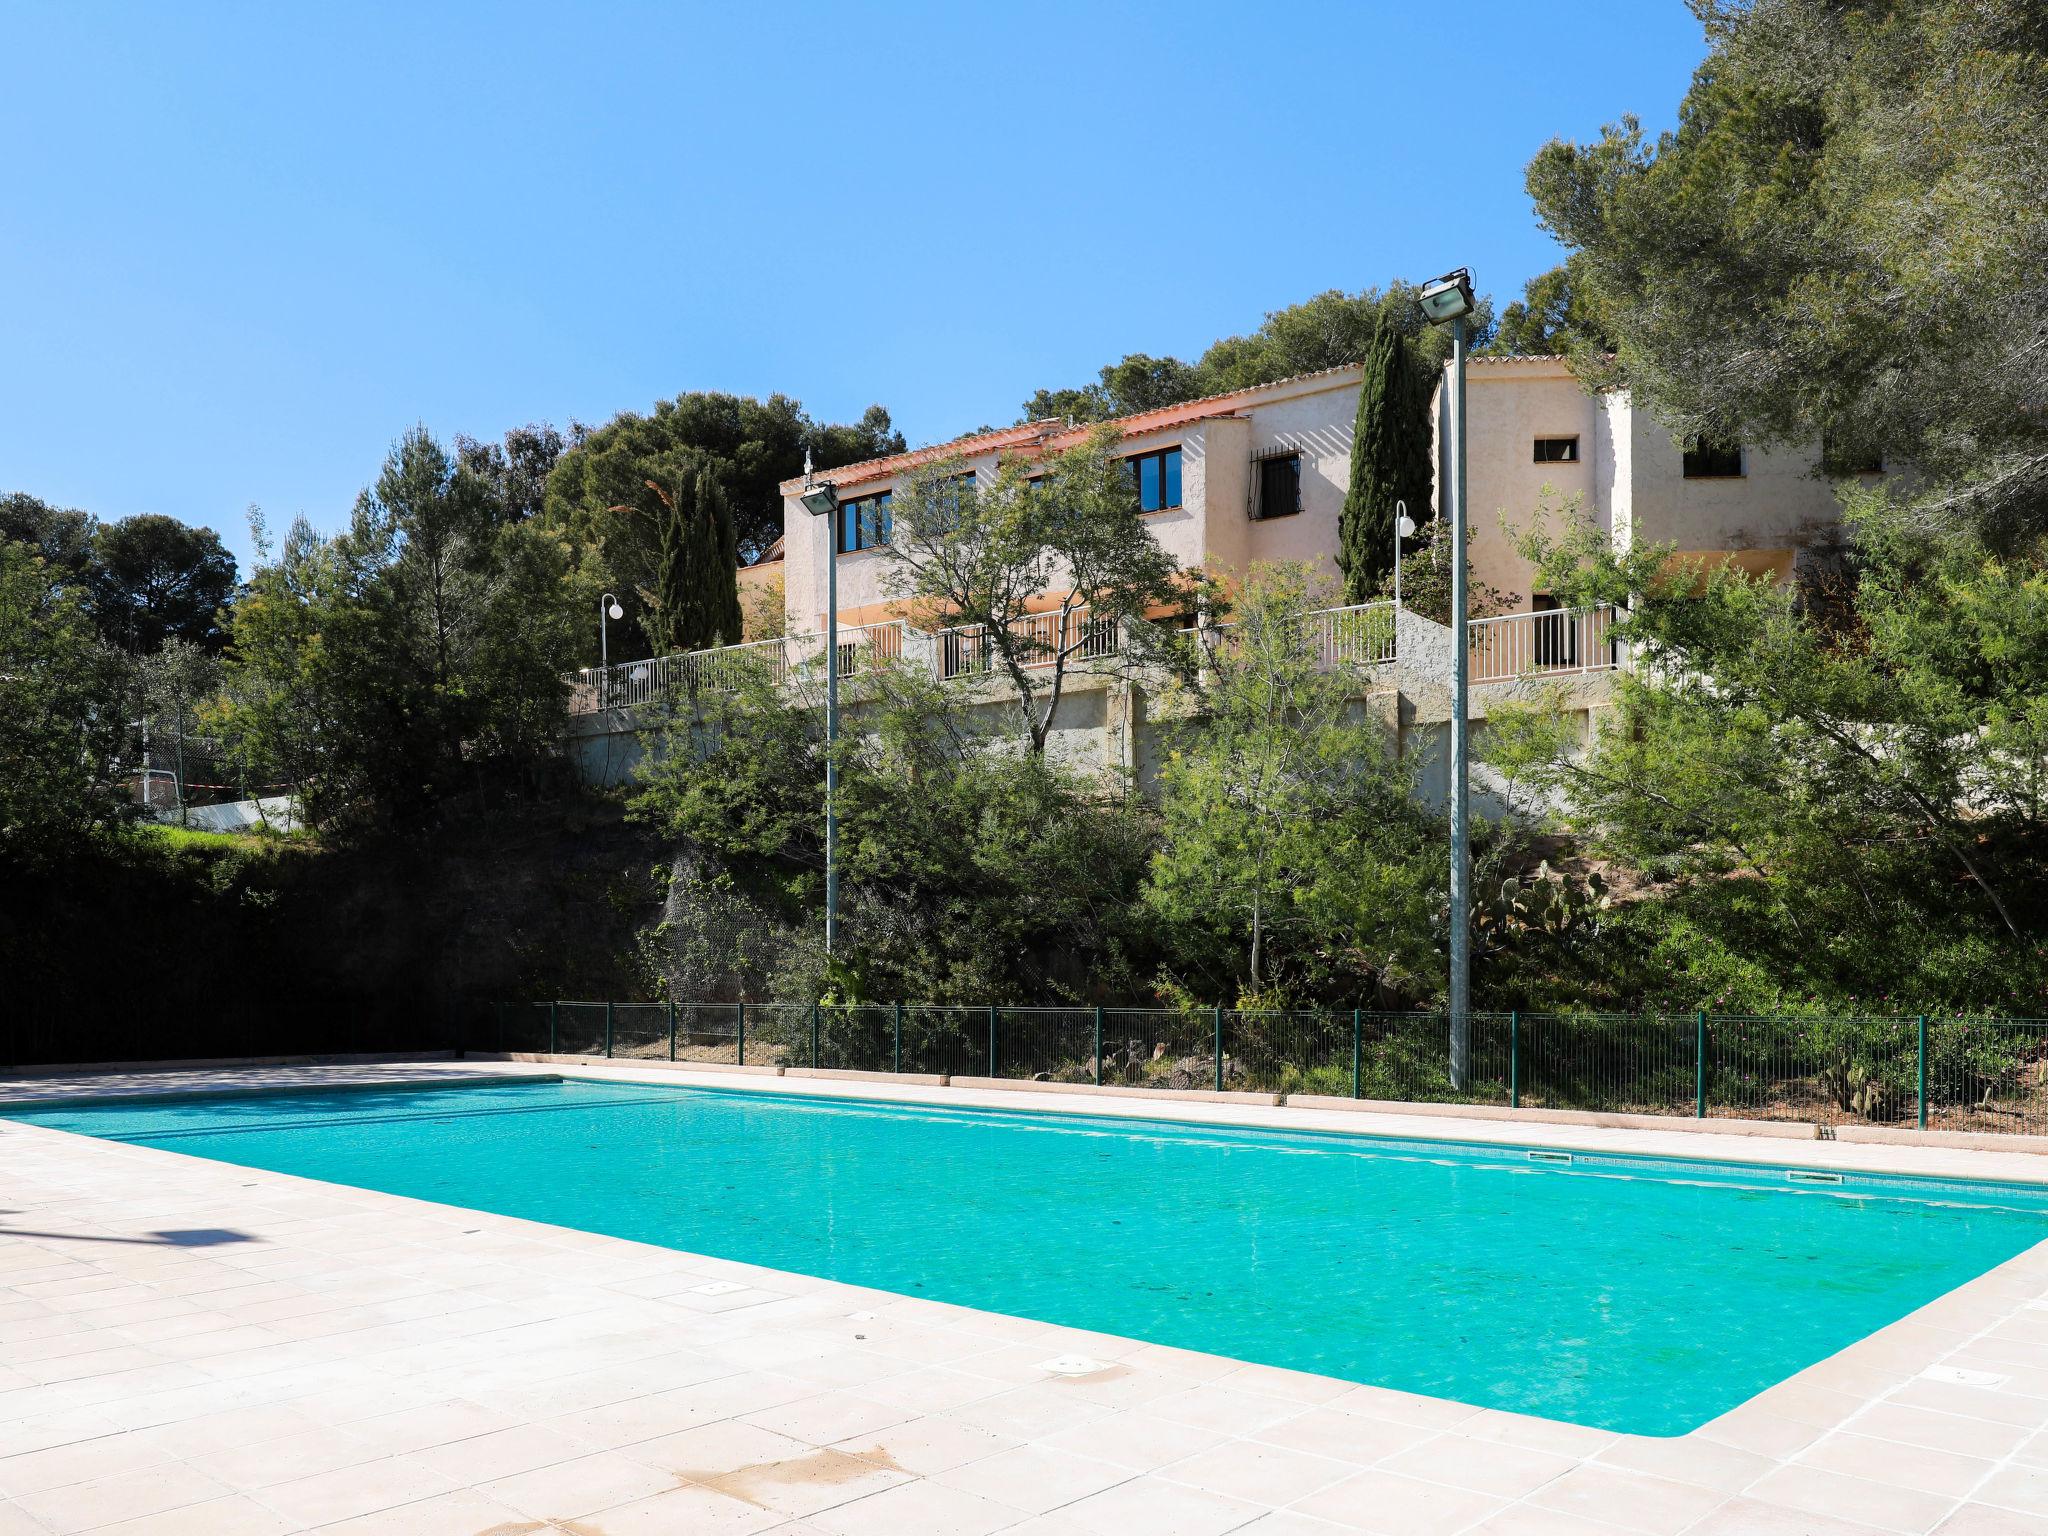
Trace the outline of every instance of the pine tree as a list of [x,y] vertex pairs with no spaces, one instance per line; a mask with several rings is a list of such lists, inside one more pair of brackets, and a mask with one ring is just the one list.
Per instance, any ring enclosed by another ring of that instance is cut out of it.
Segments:
[[1383,319],[1376,326],[1364,368],[1351,457],[1349,489],[1340,515],[1338,563],[1345,577],[1345,602],[1355,604],[1371,600],[1392,570],[1396,502],[1406,501],[1408,513],[1420,524],[1428,513],[1433,482],[1430,454],[1429,404],[1432,383],[1409,341]]

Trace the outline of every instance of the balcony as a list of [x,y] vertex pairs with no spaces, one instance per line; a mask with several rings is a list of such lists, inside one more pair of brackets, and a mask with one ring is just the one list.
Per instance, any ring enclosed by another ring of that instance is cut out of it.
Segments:
[[[759,678],[779,687],[820,666],[825,643],[823,635],[805,634],[586,669],[569,676],[569,712],[574,716],[658,704],[673,697],[737,691],[748,678]],[[935,681],[951,682],[990,674],[998,656],[983,625],[957,626],[928,632],[899,621],[840,629],[837,664],[842,679],[893,666],[928,668]],[[1380,603],[1310,613],[1310,645],[1324,668],[1375,667],[1394,662],[1396,651],[1393,605]],[[1056,612],[1028,615],[1014,628],[1025,667],[1049,668],[1062,650],[1073,661],[1092,663],[1122,654],[1125,639],[1117,622],[1080,609],[1063,616]],[[1227,637],[1229,624],[1215,627]]]

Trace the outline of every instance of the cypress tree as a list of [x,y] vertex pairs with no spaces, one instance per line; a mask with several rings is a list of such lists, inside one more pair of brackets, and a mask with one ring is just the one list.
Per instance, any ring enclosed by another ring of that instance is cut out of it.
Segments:
[[736,526],[732,508],[717,477],[707,465],[697,474],[696,499],[705,556],[698,568],[698,610],[707,646],[738,644],[742,637],[742,614],[737,579],[738,558]]
[[692,462],[665,476],[647,481],[659,504],[654,626],[657,648],[664,652],[694,650],[739,641],[742,621],[737,581],[737,532],[730,505],[710,465]]
[[1365,362],[1351,455],[1349,488],[1340,516],[1338,563],[1343,573],[1346,604],[1370,601],[1391,574],[1396,502],[1405,501],[1410,515],[1419,524],[1427,519],[1433,482],[1430,454],[1429,407],[1432,379],[1420,363],[1412,343],[1382,318],[1376,325]]

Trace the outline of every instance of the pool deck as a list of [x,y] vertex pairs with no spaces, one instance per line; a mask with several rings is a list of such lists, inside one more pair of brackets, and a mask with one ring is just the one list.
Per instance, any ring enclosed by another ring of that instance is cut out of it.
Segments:
[[[103,1531],[225,1536],[294,1532],[608,1536],[774,1532],[781,1536],[1174,1536],[1492,1535],[1841,1536],[1874,1532],[2048,1536],[2048,1243],[2035,1248],[1682,1438],[1625,1436],[1063,1328],[519,1220],[0,1121],[0,1536]],[[545,1073],[968,1105],[1144,1114],[1217,1124],[1322,1129],[2048,1183],[2048,1158],[2020,1153],[1265,1106],[636,1069],[437,1062],[0,1080],[0,1105],[61,1097]],[[1080,1355],[1102,1368],[1069,1377],[1047,1366]]]

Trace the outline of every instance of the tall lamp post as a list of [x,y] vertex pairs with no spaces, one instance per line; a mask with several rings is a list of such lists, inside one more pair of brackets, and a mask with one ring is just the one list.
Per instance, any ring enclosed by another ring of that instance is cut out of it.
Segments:
[[1469,271],[1461,267],[1422,286],[1417,302],[1429,324],[1450,324],[1453,338],[1452,431],[1449,480],[1452,508],[1451,628],[1454,636],[1451,711],[1450,832],[1451,836],[1449,1013],[1450,1017],[1450,1074],[1453,1090],[1463,1091],[1470,1079],[1470,907],[1468,670],[1466,549],[1468,528],[1466,438],[1467,320],[1475,306]]
[[1416,525],[1407,512],[1405,500],[1397,500],[1393,548],[1394,604],[1398,614],[1402,606],[1401,580],[1402,546],[1404,540],[1415,535]]
[[811,515],[828,519],[824,541],[827,575],[825,855],[826,893],[825,941],[828,956],[836,952],[838,921],[838,876],[836,798],[838,783],[838,685],[837,530],[833,518],[839,503],[832,483],[814,483],[810,458],[807,451],[801,503]]
[[606,591],[600,597],[600,627],[601,659],[600,676],[598,681],[600,708],[608,707],[609,679],[608,640],[608,620],[618,620],[624,618],[624,610],[613,593]]

